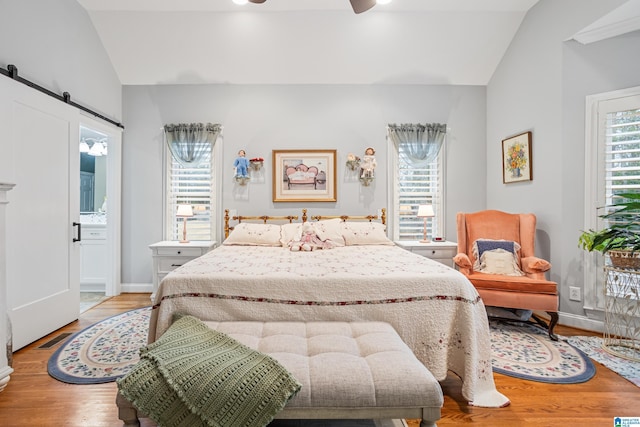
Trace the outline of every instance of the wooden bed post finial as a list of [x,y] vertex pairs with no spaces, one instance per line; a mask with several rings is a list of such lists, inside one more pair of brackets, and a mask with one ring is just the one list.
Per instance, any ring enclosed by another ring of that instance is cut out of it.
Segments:
[[224,219],[224,233],[225,239],[228,238],[229,234],[229,209],[225,209],[224,212],[225,212]]

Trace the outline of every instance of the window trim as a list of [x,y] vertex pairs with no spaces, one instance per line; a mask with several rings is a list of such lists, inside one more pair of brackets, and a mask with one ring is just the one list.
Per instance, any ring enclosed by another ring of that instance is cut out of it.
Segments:
[[[599,225],[598,208],[604,205],[605,201],[599,199],[600,194],[604,194],[602,177],[604,173],[603,164],[600,159],[603,155],[604,145],[599,143],[602,131],[599,127],[600,104],[622,98],[640,96],[640,86],[628,88],[586,96],[585,115],[585,171],[584,204],[584,225],[583,230],[596,229]],[[602,254],[595,252],[582,251],[583,259],[583,267],[584,301],[583,308],[589,317],[602,318],[604,310],[604,296],[599,288],[597,278],[601,271],[604,263],[604,258]]]
[[[387,232],[391,240],[399,240],[399,225],[397,208],[399,203],[399,195],[397,191],[399,167],[398,169],[399,153],[394,144],[387,134],[386,138],[387,148],[387,169],[391,175],[387,181],[388,206],[387,217]],[[440,190],[439,203],[434,207],[435,211],[435,218],[440,235],[444,236],[446,229],[446,210],[445,206],[446,200],[446,176],[446,153],[447,139],[445,136],[445,140],[442,145],[438,154],[438,167],[440,183]]]
[[[224,137],[221,131],[213,146],[211,172],[213,198],[211,196],[211,204],[210,225],[211,229],[210,238],[212,242],[217,242],[222,234],[222,210],[221,206],[222,184],[222,169],[223,145]],[[168,211],[167,206],[168,200],[167,196],[168,182],[168,172],[170,151],[163,136],[162,153],[163,166],[162,175],[162,240],[168,240],[167,231]]]

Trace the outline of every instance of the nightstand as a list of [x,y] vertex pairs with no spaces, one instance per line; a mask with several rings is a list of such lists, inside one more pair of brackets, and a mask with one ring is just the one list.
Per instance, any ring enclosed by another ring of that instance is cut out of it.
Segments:
[[152,301],[157,291],[159,284],[166,275],[173,270],[189,261],[194,259],[210,251],[216,246],[216,242],[208,241],[191,241],[187,243],[181,243],[178,241],[161,241],[148,246],[152,250],[153,264],[153,286]]
[[457,252],[457,243],[446,241],[423,243],[419,241],[395,241],[396,245],[417,254],[434,260],[453,268],[454,267],[453,258]]

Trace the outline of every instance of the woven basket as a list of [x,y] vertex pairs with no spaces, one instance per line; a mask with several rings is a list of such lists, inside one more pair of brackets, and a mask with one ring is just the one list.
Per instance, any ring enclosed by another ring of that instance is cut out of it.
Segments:
[[640,269],[640,251],[633,252],[629,250],[619,250],[613,251],[613,250],[608,252],[611,262],[614,267],[626,269]]

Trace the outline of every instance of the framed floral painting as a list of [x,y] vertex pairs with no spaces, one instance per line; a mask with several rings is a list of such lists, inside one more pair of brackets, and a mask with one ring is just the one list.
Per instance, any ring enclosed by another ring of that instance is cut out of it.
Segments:
[[532,132],[526,132],[507,138],[502,141],[503,183],[509,183],[532,180],[532,156],[531,154]]

